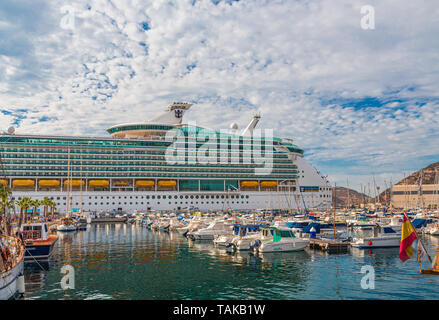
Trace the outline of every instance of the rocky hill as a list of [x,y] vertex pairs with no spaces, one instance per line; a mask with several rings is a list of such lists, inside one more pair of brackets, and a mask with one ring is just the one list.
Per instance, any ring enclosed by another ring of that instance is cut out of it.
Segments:
[[[409,184],[418,184],[421,173],[422,172],[423,172],[423,176],[422,183],[425,184],[434,184],[439,182],[434,180],[439,178],[439,162],[436,162],[418,171],[417,171],[404,179],[403,179],[397,183],[398,185]],[[436,170],[438,174],[438,176],[436,179]]]
[[348,206],[349,205],[353,205],[357,206],[360,204],[368,201],[368,196],[355,190],[344,187],[338,186],[336,188],[336,200],[337,208],[343,208]]

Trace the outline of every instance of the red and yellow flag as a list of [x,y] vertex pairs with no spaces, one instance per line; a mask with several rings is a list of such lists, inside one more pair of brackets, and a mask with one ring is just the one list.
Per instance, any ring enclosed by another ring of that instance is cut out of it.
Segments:
[[412,226],[406,215],[404,213],[403,220],[403,221],[400,246],[399,255],[400,259],[404,262],[410,258],[413,254],[413,250],[412,246],[411,246],[413,242],[417,237],[415,231],[414,231]]

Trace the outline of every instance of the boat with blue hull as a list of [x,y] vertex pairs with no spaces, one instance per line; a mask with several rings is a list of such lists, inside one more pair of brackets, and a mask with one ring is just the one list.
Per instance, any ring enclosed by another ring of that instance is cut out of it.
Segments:
[[48,259],[52,255],[54,246],[58,239],[57,235],[49,235],[48,230],[47,224],[39,222],[37,223],[32,223],[26,224],[21,226],[21,236],[25,245],[25,260],[31,260]]

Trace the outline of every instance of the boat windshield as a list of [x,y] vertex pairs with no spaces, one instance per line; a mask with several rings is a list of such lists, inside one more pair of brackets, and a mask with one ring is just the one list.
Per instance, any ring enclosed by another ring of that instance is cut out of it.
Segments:
[[276,242],[281,241],[282,238],[293,238],[295,237],[294,233],[290,230],[275,230],[273,236],[273,242]]

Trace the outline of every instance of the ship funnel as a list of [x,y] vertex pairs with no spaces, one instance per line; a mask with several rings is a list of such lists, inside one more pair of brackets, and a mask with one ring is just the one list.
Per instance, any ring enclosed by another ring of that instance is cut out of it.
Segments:
[[242,131],[241,135],[246,136],[251,136],[253,135],[253,131],[256,126],[258,123],[261,117],[260,113],[256,113],[258,114],[255,114],[250,122],[246,128]]

